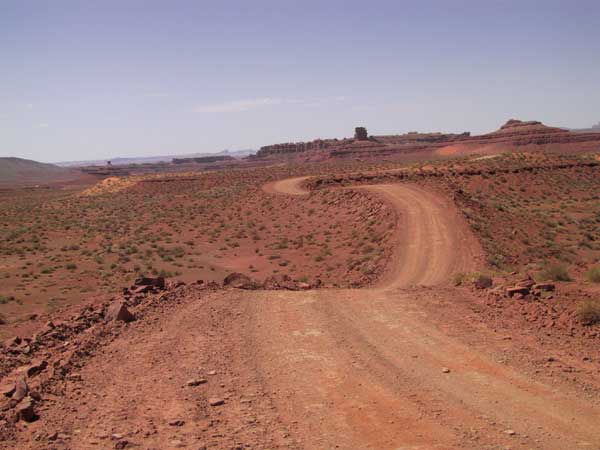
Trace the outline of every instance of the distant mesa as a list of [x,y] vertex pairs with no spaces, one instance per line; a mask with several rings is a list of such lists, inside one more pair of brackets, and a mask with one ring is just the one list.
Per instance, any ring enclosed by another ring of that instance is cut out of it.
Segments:
[[532,127],[543,126],[542,122],[538,121],[523,121],[515,119],[509,119],[505,124],[500,127],[501,130],[510,129],[515,129],[523,127]]
[[493,133],[558,133],[562,133],[568,131],[564,129],[555,127],[550,127],[545,125],[539,121],[523,121],[515,119],[510,119],[495,132]]
[[278,144],[263,146],[252,159],[260,159],[269,158],[315,162],[329,159],[400,158],[411,160],[426,159],[430,157],[467,155],[477,153],[498,153],[514,151],[571,151],[582,152],[595,150],[600,144],[600,124],[591,129],[574,132],[564,128],[548,126],[539,121],[525,121],[511,118],[497,130],[487,134],[473,135],[469,132],[455,133],[432,132],[428,133],[412,132],[396,135],[382,135],[368,136],[366,127],[355,127],[353,138],[335,139],[318,139],[313,141]]
[[203,164],[219,162],[228,161],[234,161],[235,159],[234,157],[227,155],[218,155],[214,156],[208,156],[189,158],[173,158],[172,161],[175,164],[198,163]]
[[[110,160],[68,163],[69,168],[16,158],[0,158],[0,188],[42,185],[51,183],[104,177],[109,177],[166,172],[181,172],[203,170],[215,170],[239,167],[259,167],[271,164],[290,163],[314,163],[338,160],[399,160],[410,162],[459,156],[495,154],[510,152],[597,152],[600,147],[600,123],[590,128],[573,130],[548,126],[539,121],[525,121],[512,118],[492,132],[474,136],[468,131],[460,133],[422,132],[412,131],[404,134],[386,135],[369,135],[365,126],[355,127],[353,137],[324,139],[320,138],[309,141],[278,143],[261,147],[254,155],[251,150],[230,151],[208,154],[190,154],[167,157],[115,158]],[[76,171],[72,168],[74,164],[80,165]]]
[[261,147],[256,156],[260,158],[261,157],[283,154],[297,153],[312,150],[322,150],[330,147],[338,140],[336,139],[325,140],[319,139],[308,142],[285,143],[269,145]]

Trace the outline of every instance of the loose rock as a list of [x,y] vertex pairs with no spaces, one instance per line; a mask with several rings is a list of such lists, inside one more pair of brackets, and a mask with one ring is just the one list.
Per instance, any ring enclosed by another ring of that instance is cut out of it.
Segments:
[[18,418],[27,422],[33,422],[37,417],[34,410],[34,400],[30,397],[26,397],[17,405],[16,410],[17,416]]
[[130,322],[135,320],[135,316],[127,309],[123,301],[119,300],[113,302],[109,307],[106,314],[106,319],[109,321],[117,321]]

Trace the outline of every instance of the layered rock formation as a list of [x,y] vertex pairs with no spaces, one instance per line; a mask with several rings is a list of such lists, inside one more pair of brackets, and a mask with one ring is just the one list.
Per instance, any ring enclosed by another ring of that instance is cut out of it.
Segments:
[[547,126],[538,121],[523,121],[512,119],[503,124],[498,130],[487,134],[472,136],[467,132],[459,134],[429,133],[421,133],[411,132],[403,135],[385,136],[374,136],[368,145],[352,141],[335,147],[330,150],[330,156],[336,158],[367,158],[398,157],[411,154],[426,157],[437,155],[457,155],[481,152],[486,153],[498,153],[506,151],[590,151],[600,149],[600,131],[581,132],[575,133],[566,129]]
[[334,144],[337,140],[327,140],[317,139],[309,142],[285,143],[270,145],[261,147],[259,151],[257,152],[256,157],[264,157],[274,155],[289,154],[308,151],[311,150],[322,150],[328,148]]
[[302,159],[316,161],[332,158],[392,158],[397,157],[426,158],[430,157],[479,153],[499,153],[507,151],[592,151],[600,148],[600,132],[593,129],[574,132],[567,129],[547,126],[538,121],[525,121],[510,119],[496,131],[487,134],[472,136],[470,132],[456,133],[427,133],[411,132],[400,135],[368,136],[366,128],[356,126],[354,138],[319,140],[307,142],[277,144],[263,147],[257,152],[256,159],[271,157],[302,155]]

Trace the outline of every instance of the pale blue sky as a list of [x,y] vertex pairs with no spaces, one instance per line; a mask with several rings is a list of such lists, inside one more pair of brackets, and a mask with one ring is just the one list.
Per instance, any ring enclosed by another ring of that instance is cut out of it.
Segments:
[[258,147],[276,142],[348,136],[356,125],[365,125],[371,134],[437,130],[490,132],[509,118],[538,119],[552,125],[582,127],[600,122],[600,1],[284,1],[61,1],[1,0],[0,5],[0,156],[17,156],[44,161],[55,161],[187,153]]

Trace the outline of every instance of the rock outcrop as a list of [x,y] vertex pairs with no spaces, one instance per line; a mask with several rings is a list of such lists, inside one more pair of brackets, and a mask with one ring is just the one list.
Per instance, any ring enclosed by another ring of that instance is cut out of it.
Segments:
[[355,130],[354,139],[361,141],[368,140],[368,135],[367,131],[365,127],[356,127]]
[[510,119],[497,130],[487,134],[471,136],[470,132],[456,133],[427,133],[411,132],[400,135],[369,136],[365,127],[355,127],[354,138],[319,140],[309,142],[287,143],[264,146],[257,153],[256,158],[301,155],[306,160],[323,160],[333,158],[358,158],[356,159],[399,157],[406,155],[434,156],[438,154],[467,154],[479,152],[481,148],[498,153],[512,151],[520,151],[524,147],[529,151],[542,150],[546,151],[559,150],[588,151],[595,150],[600,143],[600,129],[579,130],[575,132],[563,128],[547,126],[538,121],[525,121]]
[[325,140],[318,139],[308,142],[285,143],[270,145],[261,147],[255,156],[260,157],[264,157],[274,155],[290,154],[314,150],[322,150],[331,147],[336,140]]

